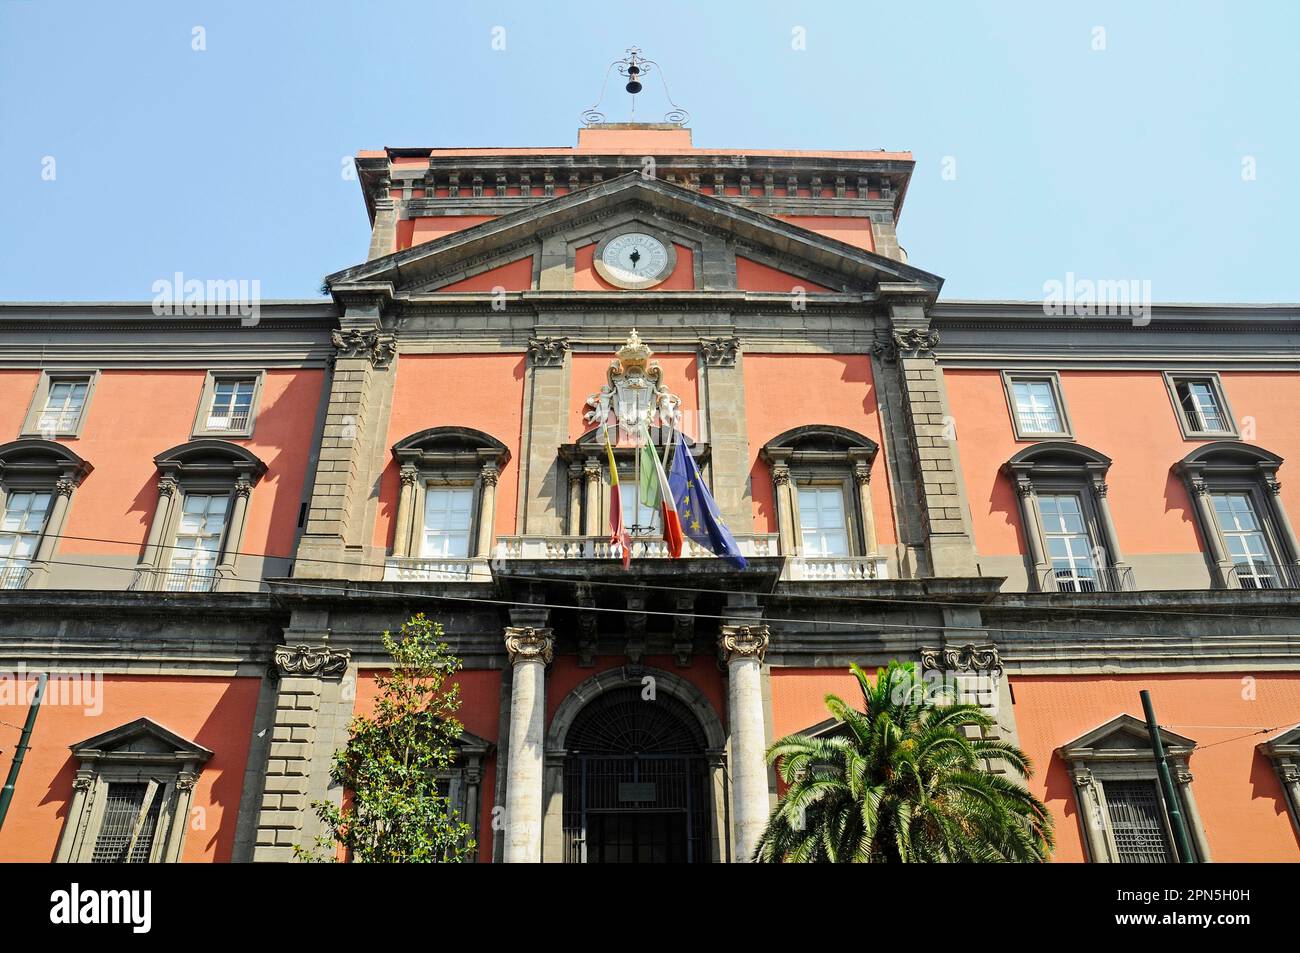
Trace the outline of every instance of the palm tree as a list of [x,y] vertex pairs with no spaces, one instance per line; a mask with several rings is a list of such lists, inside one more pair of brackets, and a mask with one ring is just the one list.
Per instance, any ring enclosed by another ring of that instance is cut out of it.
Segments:
[[878,672],[874,686],[858,665],[850,665],[862,691],[866,711],[857,711],[833,693],[825,697],[826,708],[843,726],[831,736],[790,735],[776,742],[767,752],[788,788],[773,812],[753,855],[756,862],[1041,862],[1047,860],[1053,844],[1052,821],[1045,805],[1014,779],[987,771],[981,762],[1000,761],[1028,778],[1032,765],[1023,751],[1008,742],[968,736],[996,726],[995,720],[972,704],[926,704],[915,664],[894,661]]

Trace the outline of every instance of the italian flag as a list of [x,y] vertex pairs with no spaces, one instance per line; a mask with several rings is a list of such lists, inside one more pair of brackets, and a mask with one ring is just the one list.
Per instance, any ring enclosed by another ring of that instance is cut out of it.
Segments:
[[640,495],[642,504],[649,507],[661,506],[663,535],[670,557],[680,558],[683,547],[683,533],[680,520],[666,474],[655,448],[647,427],[643,423],[643,434]]
[[632,548],[631,539],[625,525],[622,508],[618,471],[607,431],[605,437],[608,459],[611,488],[611,494],[609,510],[609,516],[611,535],[609,543],[621,545],[623,568],[629,568]]

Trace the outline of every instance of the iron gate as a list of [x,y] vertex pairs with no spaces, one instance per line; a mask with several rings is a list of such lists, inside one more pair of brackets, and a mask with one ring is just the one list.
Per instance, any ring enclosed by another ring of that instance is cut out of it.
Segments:
[[564,830],[568,862],[705,862],[709,861],[707,765],[703,756],[649,753],[628,755],[598,754],[568,756],[566,760],[564,794]]

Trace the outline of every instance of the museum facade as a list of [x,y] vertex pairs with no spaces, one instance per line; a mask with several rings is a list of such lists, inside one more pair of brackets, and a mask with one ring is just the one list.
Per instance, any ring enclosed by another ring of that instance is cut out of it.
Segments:
[[[392,148],[358,155],[356,166],[372,228],[366,262],[327,277],[328,299],[263,304],[248,314],[159,313],[156,304],[0,304],[0,771],[9,772],[40,674],[49,676],[0,837],[0,859],[38,861],[284,861],[319,833],[311,802],[340,796],[328,773],[352,715],[369,709],[386,659],[379,637],[418,611],[441,623],[462,669],[461,750],[445,784],[486,862],[747,861],[779,791],[764,750],[786,733],[828,731],[825,693],[858,699],[847,665],[906,660],[985,707],[1036,764],[1028,783],[1056,817],[1058,861],[1145,862],[1173,859],[1175,846],[1138,695],[1150,689],[1198,860],[1300,861],[1300,486],[1299,308],[1267,305],[1153,305],[1092,297],[1070,303],[944,300],[941,278],[909,263],[895,232],[914,166],[910,153],[701,149],[678,124],[592,125],[568,148]],[[689,534],[678,558],[664,538],[663,513],[638,498],[646,435],[665,462],[689,452],[745,565],[721,558]],[[611,532],[611,510],[621,511],[628,539]]]

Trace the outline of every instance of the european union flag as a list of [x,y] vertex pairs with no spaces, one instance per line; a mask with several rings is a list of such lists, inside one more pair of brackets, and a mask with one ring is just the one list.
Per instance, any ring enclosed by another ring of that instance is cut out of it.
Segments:
[[747,562],[741,554],[734,538],[721,519],[714,501],[701,476],[683,435],[679,430],[669,476],[669,486],[676,503],[684,534],[739,569],[746,568]]

